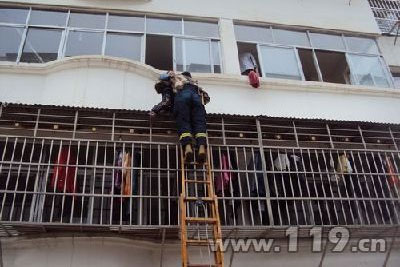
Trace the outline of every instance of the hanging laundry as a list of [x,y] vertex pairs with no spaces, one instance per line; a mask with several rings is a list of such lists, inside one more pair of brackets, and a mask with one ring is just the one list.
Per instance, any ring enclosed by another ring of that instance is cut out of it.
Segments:
[[288,157],[286,153],[284,154],[278,154],[277,158],[274,161],[274,165],[276,169],[280,171],[289,170],[290,168],[290,162]]
[[131,160],[131,156],[129,152],[128,153],[124,153],[123,161],[122,180],[122,184],[121,189],[122,195],[131,195],[132,190],[131,183],[131,171],[132,173],[131,166],[132,168]]
[[75,193],[75,173],[76,167],[71,165],[76,165],[76,156],[70,148],[66,147],[62,147],[55,165],[52,177],[51,176],[50,187],[57,190],[56,191],[60,192]]
[[387,171],[389,178],[389,183],[392,185],[399,186],[400,184],[400,178],[399,176],[395,174],[395,169],[391,160],[390,157],[386,156],[385,157],[385,163]]
[[222,153],[221,158],[221,169],[222,171],[218,177],[217,175],[216,182],[216,193],[224,191],[228,186],[231,179],[231,174],[229,170],[230,170],[229,162],[228,157],[225,153]]
[[121,188],[122,178],[122,171],[123,157],[123,153],[124,152],[121,151],[117,152],[117,156],[115,162],[115,167],[121,167],[116,169],[114,173],[114,187],[118,190],[122,189]]
[[352,173],[353,171],[351,164],[349,160],[345,154],[341,154],[343,155],[338,156],[338,162],[337,169],[336,169],[338,173]]

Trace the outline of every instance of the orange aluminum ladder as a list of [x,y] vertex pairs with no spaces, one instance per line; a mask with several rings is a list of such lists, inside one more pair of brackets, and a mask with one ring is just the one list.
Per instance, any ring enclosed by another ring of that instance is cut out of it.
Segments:
[[[203,164],[195,163],[185,163],[183,151],[181,147],[181,176],[182,190],[180,198],[180,207],[181,247],[182,267],[223,267],[224,263],[222,247],[222,237],[220,220],[218,210],[218,201],[214,191],[213,181],[210,166],[210,151],[207,146],[207,162]],[[191,253],[188,248],[192,246],[209,248],[208,249],[210,263],[192,263],[189,254]],[[192,190],[188,190],[190,186],[198,188],[199,184],[205,190],[202,196],[196,195],[192,196],[188,193]],[[197,239],[192,236],[188,238],[189,234],[197,226]],[[202,206],[204,216],[200,216],[199,211]],[[190,214],[194,207],[196,211],[195,214]],[[195,173],[201,172],[200,178]],[[210,237],[207,235],[210,228]]]

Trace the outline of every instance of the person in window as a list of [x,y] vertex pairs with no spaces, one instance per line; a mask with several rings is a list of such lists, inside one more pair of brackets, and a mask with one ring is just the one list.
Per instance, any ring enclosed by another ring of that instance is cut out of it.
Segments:
[[242,75],[245,75],[249,77],[249,82],[254,88],[258,88],[260,84],[259,79],[259,74],[257,62],[254,57],[250,52],[244,52],[239,55],[240,68]]
[[[169,84],[162,90],[163,97],[163,101],[154,107],[150,115],[158,114],[162,110],[167,110],[172,111],[177,124],[180,143],[184,149],[185,162],[191,162],[193,159],[193,153],[192,142],[196,141],[198,148],[198,155],[197,159],[199,163],[204,163],[206,159],[206,113],[204,105],[208,103],[210,99],[207,93],[202,88],[198,86],[197,81],[193,80],[189,72],[184,72],[179,74],[169,71],[167,76],[160,77],[159,79],[167,82],[163,84]],[[164,101],[164,96],[168,99],[167,95],[171,96],[173,97],[169,97],[170,101]]]

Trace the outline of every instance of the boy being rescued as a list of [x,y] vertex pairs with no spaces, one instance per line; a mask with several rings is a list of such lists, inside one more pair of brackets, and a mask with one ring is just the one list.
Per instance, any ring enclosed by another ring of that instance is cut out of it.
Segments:
[[204,105],[208,103],[210,99],[207,93],[202,88],[198,86],[197,81],[193,80],[189,72],[185,72],[178,74],[171,71],[166,74],[162,74],[155,86],[157,93],[162,94],[162,102],[152,108],[151,115],[155,115],[161,111],[172,111],[174,117],[177,125],[179,138],[181,144],[184,150],[184,158],[187,163],[193,161],[193,150],[192,145],[195,139],[198,149],[198,153],[197,162],[204,163],[206,159],[206,147],[207,143],[206,134],[206,113]]

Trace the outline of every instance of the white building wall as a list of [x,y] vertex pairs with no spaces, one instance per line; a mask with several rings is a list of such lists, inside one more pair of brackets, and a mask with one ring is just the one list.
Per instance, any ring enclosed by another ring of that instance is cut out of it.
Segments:
[[[248,85],[247,78],[238,75],[198,74],[193,77],[199,80],[199,84],[204,87],[211,97],[211,102],[206,106],[208,113],[218,113],[248,115],[261,115],[279,117],[310,118],[334,120],[367,121],[386,123],[400,123],[400,91],[396,89],[388,89],[316,82],[282,80],[263,78],[260,89],[254,89]],[[13,67],[0,65],[0,90],[1,100],[5,102],[31,104],[56,105],[121,109],[150,110],[152,106],[160,101],[161,97],[157,95],[153,87],[159,72],[148,66],[136,62],[93,56],[67,59],[42,65],[32,64],[21,64]]]
[[382,55],[385,59],[386,63],[391,67],[394,67],[400,70],[400,41],[399,37],[395,45],[395,42],[394,44],[395,38],[394,36],[383,36],[376,39],[378,40],[378,44],[382,53]]
[[[187,16],[194,16],[218,18],[223,18],[288,25],[296,25],[308,27],[376,34],[380,33],[371,10],[367,1],[361,0],[275,0],[248,0],[244,1],[240,0],[204,0],[200,1],[196,0],[152,0],[148,1],[142,0],[121,0],[115,1],[93,0],[89,1],[79,0],[21,0],[14,2],[21,3],[84,7],[88,7],[98,9],[111,9],[127,11],[135,11],[156,13],[175,14]],[[10,2],[1,0],[0,2]]]
[[[128,239],[105,237],[55,237],[51,238],[17,239],[2,240],[3,258],[3,267],[111,267],[176,267],[181,265],[180,243],[166,243],[164,247],[162,265],[160,265],[161,257],[161,244]],[[274,240],[281,248],[281,252],[259,253],[250,252],[244,253],[234,253],[232,262],[230,266],[231,251],[226,252],[224,258],[226,267],[241,267],[245,266],[254,267],[294,267],[301,266],[314,267],[318,266],[323,256],[322,252],[310,253],[311,239],[300,241],[297,253],[288,253],[284,240]],[[386,257],[386,252],[366,253],[351,253],[347,247],[343,253],[330,252],[334,246],[330,245],[323,260],[323,267],[338,267],[342,266],[361,267],[382,267]],[[397,267],[400,259],[400,248],[399,243],[395,241],[386,267]],[[201,255],[198,249],[194,249],[190,254],[193,263],[205,263],[208,259],[208,255],[205,250]]]

